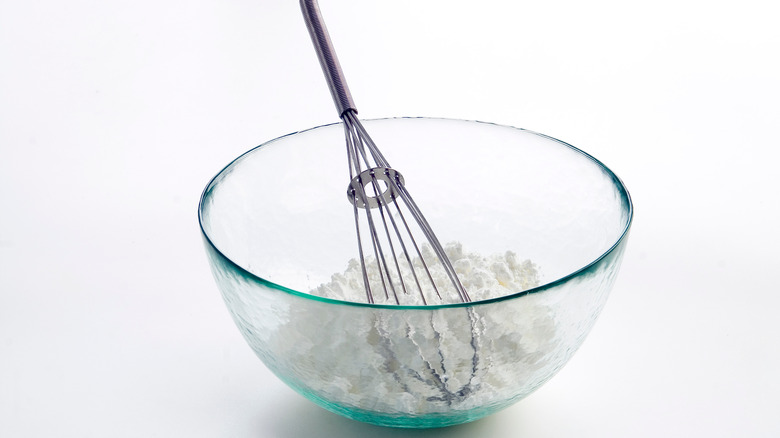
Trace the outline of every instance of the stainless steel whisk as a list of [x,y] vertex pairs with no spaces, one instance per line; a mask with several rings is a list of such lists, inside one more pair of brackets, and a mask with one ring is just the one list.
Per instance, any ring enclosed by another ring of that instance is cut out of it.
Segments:
[[[353,206],[359,254],[368,303],[375,303],[369,280],[369,268],[377,270],[385,297],[400,305],[399,292],[409,294],[411,288],[416,287],[424,304],[428,304],[422,285],[428,282],[439,299],[441,295],[415,237],[421,232],[442,265],[461,302],[470,302],[469,295],[461,283],[448,257],[427,221],[407,190],[402,174],[391,167],[357,117],[357,112],[316,0],[300,0],[301,8],[323,71],[345,131],[350,180],[347,192],[348,198]],[[413,278],[413,285],[404,281],[401,267],[402,263],[407,263]],[[421,272],[416,271],[410,254],[412,250],[417,254],[422,266]],[[414,234],[403,212],[411,215],[420,231]],[[365,251],[373,251],[376,267],[367,265]],[[361,221],[368,229],[368,236],[361,236]],[[361,220],[360,211],[365,212],[365,219]],[[371,245],[365,244],[364,237]]]

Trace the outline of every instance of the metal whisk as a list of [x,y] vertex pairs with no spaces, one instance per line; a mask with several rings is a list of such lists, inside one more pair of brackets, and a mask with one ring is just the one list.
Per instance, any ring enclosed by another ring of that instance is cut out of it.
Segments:
[[[374,296],[369,279],[370,269],[378,274],[385,297],[400,305],[399,293],[408,294],[414,289],[418,291],[424,304],[428,304],[424,291],[429,283],[437,297],[441,299],[440,285],[436,284],[429,268],[431,262],[424,259],[414,234],[422,234],[444,269],[461,302],[466,302],[470,300],[442,246],[420,210],[405,187],[404,177],[399,172],[391,167],[357,117],[357,112],[316,0],[300,0],[302,11],[335,104],[344,126],[349,164],[350,180],[347,192],[348,198],[353,206],[360,261],[368,303],[374,303]],[[405,281],[401,270],[404,262],[410,271],[413,281]],[[412,216],[420,231],[413,232],[404,212]],[[366,251],[372,251],[374,263],[367,263]],[[368,235],[361,235],[361,222],[368,230]],[[416,270],[410,254],[416,254],[415,259],[419,261]],[[361,212],[365,212],[365,218],[361,219]]]

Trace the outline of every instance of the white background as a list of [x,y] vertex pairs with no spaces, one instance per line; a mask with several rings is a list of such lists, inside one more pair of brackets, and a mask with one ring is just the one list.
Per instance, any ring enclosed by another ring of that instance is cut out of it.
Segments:
[[513,407],[472,424],[431,431],[402,431],[368,426],[325,412],[282,385],[254,356],[233,325],[210,276],[196,221],[197,200],[207,181],[235,156],[268,139],[337,119],[295,0],[149,1],[31,0],[0,3],[0,437],[478,437],[777,437],[780,432],[778,243],[779,201],[780,31],[770,0],[549,1],[323,0],[322,7],[362,118],[407,115],[477,119],[532,129],[574,144],[602,160],[624,180],[633,196],[636,216],[623,269],[604,313],[579,353],[551,382]]

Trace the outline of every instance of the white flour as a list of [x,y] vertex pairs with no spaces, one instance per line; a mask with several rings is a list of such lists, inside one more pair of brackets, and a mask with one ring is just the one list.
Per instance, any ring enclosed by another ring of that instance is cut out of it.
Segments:
[[[445,250],[462,284],[469,294],[472,301],[494,298],[529,289],[539,284],[539,277],[536,265],[529,260],[519,260],[514,252],[508,251],[503,254],[495,254],[487,257],[474,253],[465,252],[460,242],[452,242],[445,245]],[[439,289],[440,300],[430,283],[419,256],[412,259],[413,264],[428,304],[446,304],[459,302],[459,298],[442,265],[433,261],[437,258],[429,246],[423,245],[422,252],[434,281]],[[333,275],[329,283],[323,284],[309,292],[314,295],[346,301],[366,302],[366,295],[362,270],[359,260],[351,259],[345,273]],[[399,262],[405,287],[408,292],[404,293],[395,271],[391,270],[399,302],[403,305],[423,305],[420,291],[404,256],[400,255]],[[387,296],[374,257],[369,257],[366,261],[368,276],[375,303],[380,304],[396,304],[391,288],[387,285]]]
[[[390,415],[419,415],[464,412],[489,404],[523,397],[540,385],[551,375],[553,365],[545,357],[556,341],[556,329],[551,310],[540,298],[542,294],[533,294],[507,301],[466,307],[427,309],[366,308],[355,306],[324,306],[315,301],[289,309],[288,324],[271,343],[274,354],[271,364],[288,372],[288,380],[305,393],[313,394],[343,408],[380,412]],[[513,252],[485,257],[464,251],[460,243],[451,243],[444,247],[473,302],[521,291],[539,285],[537,266],[528,260],[520,261]],[[334,274],[331,281],[313,290],[312,294],[347,301],[365,302],[365,291],[360,263],[352,260],[344,274]],[[401,304],[421,304],[418,292],[403,296]],[[448,281],[442,267],[434,267],[432,274],[440,284]],[[455,291],[441,291],[447,302],[457,302]],[[376,303],[391,303],[382,292],[375,292]],[[262,330],[267,335],[276,330]]]

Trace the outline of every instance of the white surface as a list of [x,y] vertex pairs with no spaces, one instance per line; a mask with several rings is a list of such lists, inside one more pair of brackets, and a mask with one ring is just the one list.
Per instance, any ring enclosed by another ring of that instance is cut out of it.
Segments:
[[407,432],[368,426],[327,413],[286,388],[251,353],[230,320],[209,274],[197,227],[195,204],[208,179],[238,154],[270,138],[337,119],[295,0],[158,2],[74,0],[0,3],[0,406],[0,437],[347,437],[351,436],[718,437],[780,435],[778,323],[778,187],[780,96],[780,33],[771,1],[713,2],[690,0],[650,2],[392,1],[323,0],[322,7],[362,117],[417,115],[477,119],[529,128],[567,141],[595,155],[622,177],[634,197],[636,218],[622,272],[606,310],[582,349],[556,378],[527,399],[498,414],[472,424],[439,430]]

